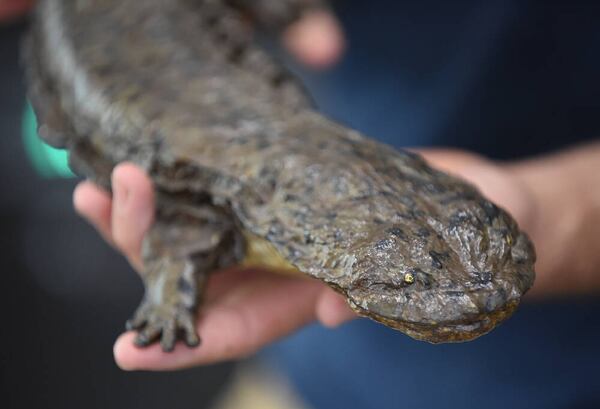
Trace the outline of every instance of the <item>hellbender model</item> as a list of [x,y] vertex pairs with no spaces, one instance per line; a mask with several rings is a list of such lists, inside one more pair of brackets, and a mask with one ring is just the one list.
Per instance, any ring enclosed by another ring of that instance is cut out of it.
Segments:
[[323,281],[344,296],[355,311],[416,338],[438,343],[470,340],[485,333],[510,316],[534,279],[534,249],[512,218],[467,183],[429,167],[418,155],[379,144],[318,114],[296,81],[263,51],[252,44],[247,19],[276,28],[294,20],[307,7],[297,0],[44,0],[39,3],[33,28],[24,48],[31,100],[40,121],[40,134],[52,145],[69,149],[72,169],[108,188],[111,171],[118,162],[132,161],[146,170],[156,185],[156,221],[143,242],[145,297],[128,326],[140,331],[136,343],[146,345],[160,337],[163,349],[171,351],[180,332],[189,346],[199,343],[193,319],[208,272],[252,258],[268,267],[294,269]]

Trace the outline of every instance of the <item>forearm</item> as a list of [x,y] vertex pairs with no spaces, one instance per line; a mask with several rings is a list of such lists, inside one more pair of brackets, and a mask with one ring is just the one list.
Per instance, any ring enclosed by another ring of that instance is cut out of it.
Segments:
[[536,246],[538,261],[536,265],[537,275],[536,283],[532,291],[532,295],[568,295],[580,293],[600,293],[600,142],[578,147],[558,154],[550,155],[509,165],[509,169],[523,182],[532,195],[534,204],[529,224],[526,228]]

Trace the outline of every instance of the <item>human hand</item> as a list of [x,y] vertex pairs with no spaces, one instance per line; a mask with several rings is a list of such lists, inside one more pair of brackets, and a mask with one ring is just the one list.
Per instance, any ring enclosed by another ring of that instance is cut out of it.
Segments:
[[[190,349],[180,346],[168,355],[155,345],[145,349],[139,349],[134,346],[132,332],[125,334],[116,341],[114,353],[117,363],[124,369],[147,369],[164,370],[211,363],[245,356],[318,318],[325,324],[336,325],[341,316],[345,318],[349,311],[344,301],[321,283],[310,279],[286,276],[255,270],[230,269],[212,275],[207,287],[198,323],[198,330],[202,338],[201,348]],[[89,181],[81,182],[74,192],[74,202],[76,210],[92,223],[106,240],[124,254],[136,270],[142,267],[140,252],[142,238],[152,223],[154,214],[152,184],[148,177],[136,166],[127,163],[116,166],[112,178],[113,197]]]
[[[267,271],[231,269],[213,274],[206,291],[206,296],[197,325],[202,338],[202,345],[194,350],[180,346],[171,353],[164,353],[157,344],[143,350],[134,346],[132,333],[126,333],[117,340],[114,351],[117,363],[124,369],[141,369],[166,370],[206,364],[243,357],[315,320],[331,328],[357,316],[341,296],[320,282],[311,279],[279,275]],[[121,164],[115,168],[112,181],[113,198],[90,182],[81,182],[74,194],[75,208],[96,227],[103,236],[127,257],[135,268],[141,268],[140,247],[144,234],[151,225],[154,212],[151,181],[140,169],[131,164]],[[536,205],[528,188],[505,167],[467,152],[444,150],[421,151],[432,165],[469,180],[481,188],[484,194],[511,212],[525,229],[535,226]]]

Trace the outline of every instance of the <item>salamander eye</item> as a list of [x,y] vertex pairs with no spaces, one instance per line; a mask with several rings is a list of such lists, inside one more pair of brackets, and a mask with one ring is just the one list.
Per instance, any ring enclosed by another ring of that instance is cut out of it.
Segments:
[[413,284],[415,280],[414,274],[409,272],[407,272],[406,274],[405,272],[403,279],[406,284]]

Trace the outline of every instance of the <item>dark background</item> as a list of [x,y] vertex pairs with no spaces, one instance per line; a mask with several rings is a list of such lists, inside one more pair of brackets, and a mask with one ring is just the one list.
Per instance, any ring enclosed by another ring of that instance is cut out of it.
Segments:
[[142,288],[140,280],[123,259],[100,239],[96,232],[74,213],[71,201],[72,191],[77,181],[73,179],[43,179],[35,173],[24,150],[21,134],[21,123],[25,102],[24,86],[18,60],[20,38],[26,28],[26,21],[0,26],[0,346],[0,408],[172,408],[207,408],[229,376],[233,365],[228,364],[174,373],[127,373],[117,368],[112,356],[112,344],[141,298]]

